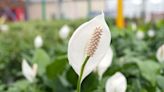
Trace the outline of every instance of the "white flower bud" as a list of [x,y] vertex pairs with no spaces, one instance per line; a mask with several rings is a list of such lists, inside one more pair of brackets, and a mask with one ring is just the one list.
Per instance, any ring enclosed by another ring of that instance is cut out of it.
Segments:
[[39,35],[37,36],[36,36],[34,40],[34,44],[35,48],[39,48],[42,47],[43,43],[43,40],[41,36]]
[[118,72],[116,73],[111,77],[107,80],[106,86],[105,89],[106,87],[106,92],[126,92],[127,86],[127,82],[126,78],[122,73]]
[[147,34],[148,34],[149,37],[154,37],[155,35],[155,31],[152,29],[150,29]]
[[67,39],[68,35],[69,37],[70,29],[68,25],[64,25],[60,30],[59,33],[60,38],[64,40]]

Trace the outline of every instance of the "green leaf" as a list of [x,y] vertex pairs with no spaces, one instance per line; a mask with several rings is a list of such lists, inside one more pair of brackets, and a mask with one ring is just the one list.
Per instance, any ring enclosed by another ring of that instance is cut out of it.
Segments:
[[78,76],[75,72],[71,66],[66,73],[66,78],[67,80],[71,85],[72,86],[75,88],[76,88],[78,77]]
[[92,73],[83,81],[82,85],[82,89],[81,87],[82,91],[83,92],[92,92],[97,89],[99,83],[98,76],[97,74]]
[[146,62],[142,61],[144,62],[137,62],[138,65],[140,70],[143,77],[147,80],[148,80],[154,87],[156,83],[156,79],[157,75],[161,74],[160,73],[160,69],[161,69],[160,65],[156,62],[150,61],[144,61]]
[[37,63],[38,65],[38,71],[39,75],[43,75],[45,73],[47,65],[50,63],[50,58],[47,53],[43,50],[41,49],[37,49],[34,54],[33,60],[32,61],[33,63]]
[[164,90],[164,76],[159,75],[158,77],[157,75],[157,83],[159,87],[162,91],[163,92]]
[[66,88],[61,82],[60,80],[56,80],[55,83],[53,90],[55,90],[52,92],[73,92],[69,90],[71,89]]
[[61,74],[65,69],[66,65],[68,61],[66,57],[61,58],[57,59],[56,60],[47,66],[46,72],[47,76],[51,79],[56,79],[60,73]]

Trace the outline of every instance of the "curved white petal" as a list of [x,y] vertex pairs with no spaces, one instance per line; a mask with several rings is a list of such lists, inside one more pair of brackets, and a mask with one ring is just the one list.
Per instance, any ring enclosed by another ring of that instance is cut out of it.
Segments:
[[100,62],[102,58],[103,58],[109,47],[111,39],[111,36],[110,31],[106,23],[104,18],[104,14],[101,14],[91,20],[90,21],[83,24],[78,28],[76,30],[73,34],[69,42],[68,47],[68,56],[69,62],[70,64],[78,75],[80,75],[80,70],[82,65],[84,61],[84,59],[86,55],[86,50],[85,50],[89,41],[92,36],[94,32],[96,27],[101,27],[103,29],[100,41],[94,54],[92,57],[90,57],[86,65],[84,71],[82,80],[83,79],[87,76],[87,75],[93,71]]
[[70,29],[68,25],[65,25],[60,29],[59,34],[60,38],[64,40],[65,39],[67,38],[70,32]]
[[41,36],[39,35],[35,37],[34,42],[35,48],[39,48],[42,47],[43,44],[43,40]]
[[118,72],[116,73],[111,77],[107,80],[106,86],[105,89],[106,87],[106,92],[126,92],[127,86],[127,82],[126,78],[122,73]]
[[163,45],[159,47],[157,51],[156,56],[159,62],[164,62],[164,43]]
[[[23,59],[22,66],[22,72],[25,77],[29,82],[33,82],[34,78],[35,78],[36,74],[33,70],[34,69],[30,67],[30,66],[25,59]],[[36,66],[35,65],[35,67],[36,67]]]
[[112,62],[113,53],[111,47],[110,47],[107,52],[106,55],[105,55],[100,63],[99,65],[98,63],[97,70],[100,77],[100,80],[102,76],[111,64]]

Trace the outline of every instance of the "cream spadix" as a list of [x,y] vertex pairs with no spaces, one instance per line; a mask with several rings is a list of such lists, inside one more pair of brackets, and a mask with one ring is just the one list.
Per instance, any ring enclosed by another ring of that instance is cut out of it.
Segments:
[[104,56],[108,50],[110,44],[111,38],[110,30],[109,29],[106,23],[104,18],[104,14],[102,12],[102,14],[97,16],[91,20],[79,26],[75,31],[70,39],[68,46],[68,55],[69,63],[73,68],[78,75],[80,76],[80,73],[82,65],[83,64],[86,57],[89,56],[89,58],[84,69],[83,76],[82,75],[82,80],[89,74],[93,71],[100,62],[101,60]]
[[98,63],[97,70],[98,74],[100,78],[101,79],[106,70],[109,68],[112,62],[113,53],[111,47],[110,47],[101,61],[99,65]]
[[27,62],[24,58],[23,60],[22,65],[22,72],[24,76],[29,82],[33,82],[36,76],[38,67],[37,64],[33,64],[32,68]]
[[122,73],[118,72],[116,73],[111,77],[107,80],[105,90],[106,88],[106,92],[126,92],[127,86],[127,82],[126,78]]

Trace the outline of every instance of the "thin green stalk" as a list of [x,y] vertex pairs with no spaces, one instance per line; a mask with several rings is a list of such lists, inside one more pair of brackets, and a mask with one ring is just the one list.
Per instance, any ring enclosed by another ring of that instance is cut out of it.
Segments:
[[84,61],[84,63],[83,63],[80,71],[80,75],[78,79],[77,86],[77,92],[81,92],[81,82],[84,70],[88,60],[89,60],[89,56],[87,56]]

